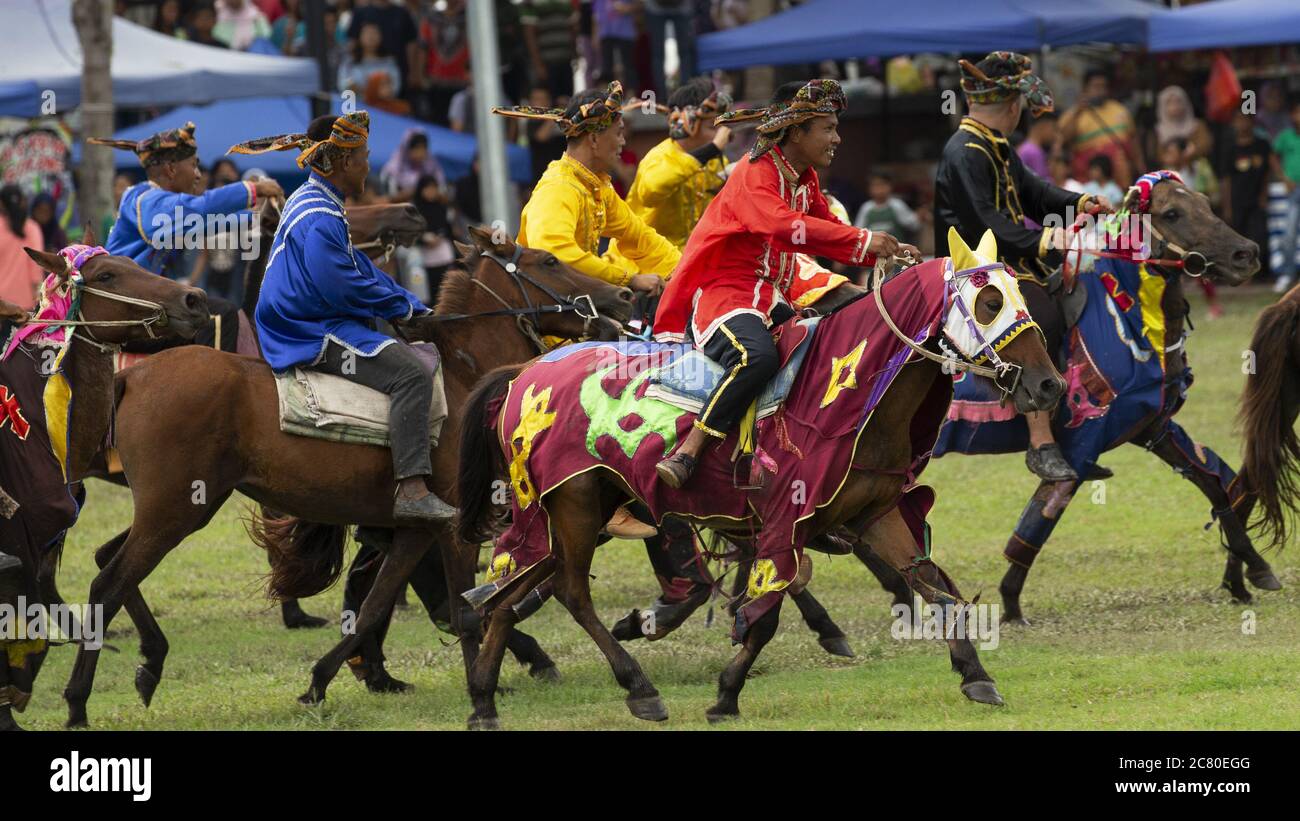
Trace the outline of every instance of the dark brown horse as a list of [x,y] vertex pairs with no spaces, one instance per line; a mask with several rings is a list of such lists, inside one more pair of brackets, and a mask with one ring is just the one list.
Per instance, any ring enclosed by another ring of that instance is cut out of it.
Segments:
[[[38,570],[46,564],[46,552],[54,552],[63,531],[72,525],[83,497],[80,486],[109,431],[112,420],[113,394],[113,350],[125,342],[157,336],[192,337],[209,315],[204,292],[155,275],[123,256],[102,255],[89,258],[81,267],[80,310],[64,332],[72,335],[59,366],[75,400],[71,405],[64,478],[69,485],[68,503],[32,493],[34,489],[19,484],[6,488],[20,507],[12,518],[0,518],[0,546],[23,561],[20,593],[46,606],[60,603],[51,579],[38,578]],[[10,669],[0,652],[0,729],[15,729],[10,706],[23,707],[47,651],[31,654],[21,669]],[[0,373],[12,368],[42,368],[44,349],[23,344],[0,369]],[[73,273],[62,256],[28,248],[25,252],[45,270],[54,272],[65,280]],[[5,319],[22,324],[26,313],[4,303],[0,308]],[[95,245],[94,232],[87,228],[85,243]]]
[[[469,720],[471,728],[497,727],[495,696],[505,638],[539,585],[548,580],[555,596],[603,652],[635,718],[664,721],[668,715],[656,689],[634,659],[599,620],[591,600],[589,574],[598,532],[615,508],[637,495],[616,472],[601,468],[580,473],[543,492],[554,550],[550,556],[516,575],[502,593],[488,602],[488,630],[468,683],[474,711]],[[961,601],[956,587],[934,563],[915,564],[916,541],[896,505],[914,456],[907,436],[900,436],[930,396],[951,397],[951,380],[941,364],[935,335],[927,344],[930,357],[914,360],[901,369],[855,440],[851,469],[839,491],[811,517],[813,534],[823,534],[846,525],[897,571],[911,570],[927,603]],[[461,514],[459,537],[468,542],[491,530],[493,484],[501,474],[506,458],[494,432],[489,430],[490,410],[527,368],[503,368],[476,387],[465,416],[460,472]],[[1053,408],[1065,387],[1037,333],[1021,333],[1002,349],[1001,358],[1024,369],[1010,396],[1021,411]],[[711,722],[738,715],[738,696],[754,661],[776,630],[780,609],[773,607],[755,620],[744,635],[742,649],[720,676],[718,702],[706,713]],[[962,692],[974,701],[1001,705],[1002,699],[967,637],[948,639],[953,668],[962,675]],[[1003,294],[992,284],[978,288],[970,306],[978,322],[988,324],[1003,308]],[[699,525],[746,537],[761,523],[716,517],[698,517]],[[826,323],[844,318],[846,311],[826,319]],[[585,435],[583,426],[573,426],[578,438]]]
[[[1243,390],[1238,417],[1245,441],[1243,467],[1240,478],[1248,492],[1235,512],[1239,519],[1249,522],[1254,505],[1259,505],[1259,517],[1251,527],[1273,547],[1283,547],[1289,537],[1300,494],[1300,444],[1294,426],[1300,411],[1300,286],[1296,286],[1259,315],[1249,350],[1254,362]],[[1243,571],[1240,561],[1230,555],[1226,577],[1240,579]]]
[[[116,386],[118,418],[117,445],[135,502],[133,526],[96,551],[101,571],[92,583],[88,603],[102,605],[105,628],[124,604],[141,630],[142,665],[137,672],[137,689],[147,702],[161,674],[167,644],[138,587],[161,559],[187,536],[205,526],[236,489],[265,506],[298,518],[290,527],[266,520],[255,529],[272,556],[271,591],[281,597],[313,595],[329,586],[341,572],[346,525],[396,528],[393,543],[361,608],[355,630],[316,664],[304,702],[319,702],[342,663],[359,652],[378,658],[377,635],[400,589],[435,540],[439,543],[448,584],[457,594],[472,584],[477,551],[440,532],[398,527],[392,519],[393,466],[388,449],[293,436],[280,431],[276,386],[266,362],[191,346],[165,351],[119,374]],[[433,491],[454,503],[460,414],[473,384],[496,365],[528,360],[536,351],[523,330],[575,338],[589,333],[613,339],[630,311],[631,291],[578,275],[550,254],[494,241],[487,230],[473,228],[475,273],[451,275],[443,286],[435,316],[415,318],[402,327],[408,338],[436,343],[441,353],[450,415],[433,452]],[[66,690],[70,726],[84,725],[99,651],[82,646]],[[177,461],[158,441],[186,441],[186,458]],[[461,641],[467,667],[473,661],[478,642]],[[461,634],[461,607],[451,608],[452,629]],[[204,482],[206,497],[195,504],[194,482]]]

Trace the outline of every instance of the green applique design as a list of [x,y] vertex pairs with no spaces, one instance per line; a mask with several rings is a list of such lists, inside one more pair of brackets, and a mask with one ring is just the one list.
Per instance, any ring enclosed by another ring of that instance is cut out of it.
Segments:
[[[631,460],[642,441],[651,434],[659,433],[665,444],[665,455],[676,446],[677,438],[676,422],[683,411],[666,403],[652,399],[638,399],[636,395],[640,385],[648,379],[654,369],[648,369],[627,384],[620,396],[612,398],[601,386],[603,378],[618,367],[617,364],[595,372],[584,380],[580,392],[580,402],[590,421],[586,441],[587,450],[592,456],[600,458],[595,446],[599,436],[608,435],[614,439],[627,457]],[[637,414],[643,422],[632,430],[624,430],[618,422],[630,414]]]

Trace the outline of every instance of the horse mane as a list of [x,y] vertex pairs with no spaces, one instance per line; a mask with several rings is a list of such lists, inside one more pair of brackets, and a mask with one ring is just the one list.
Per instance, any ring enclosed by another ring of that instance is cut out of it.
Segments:
[[437,297],[435,308],[435,315],[465,312],[475,290],[471,276],[464,269],[452,267],[447,269],[443,276]]
[[1300,290],[1293,289],[1283,299],[1260,314],[1249,350],[1255,355],[1255,372],[1246,381],[1238,414],[1238,423],[1245,440],[1242,474],[1248,491],[1257,495],[1262,517],[1250,528],[1270,540],[1270,547],[1285,544],[1290,518],[1297,512],[1296,501],[1300,488],[1300,444],[1294,428],[1294,414],[1287,418],[1285,396],[1300,397],[1300,388],[1295,375],[1297,364],[1292,352],[1296,333],[1300,324]]

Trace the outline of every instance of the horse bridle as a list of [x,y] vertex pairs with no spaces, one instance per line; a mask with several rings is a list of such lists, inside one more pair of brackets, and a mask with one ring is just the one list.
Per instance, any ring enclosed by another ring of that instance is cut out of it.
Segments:
[[[72,327],[68,340],[78,338],[102,352],[116,349],[121,346],[96,340],[90,329],[94,327],[129,327],[142,326],[150,339],[157,339],[153,326],[164,327],[168,324],[165,307],[160,303],[110,292],[87,286],[79,270],[69,273],[68,282],[80,294],[90,294],[107,300],[150,309],[153,314],[140,319],[116,320],[86,320],[80,298],[74,298],[77,306],[77,319],[55,319],[41,320],[34,316],[29,320],[46,327]],[[71,269],[71,264],[65,260],[65,264]],[[79,334],[77,328],[84,329]]]
[[[989,359],[990,367],[931,352],[917,343],[899,329],[888,312],[883,301],[882,290],[885,269],[892,259],[882,258],[877,261],[874,272],[873,290],[879,313],[896,337],[921,356],[956,371],[961,371],[988,378],[997,386],[1004,400],[1012,394],[1019,385],[1023,370],[1021,365],[1003,360],[993,346],[980,331],[970,308],[961,294],[958,280],[986,271],[1006,268],[1002,263],[996,262],[973,268],[954,271],[950,267],[945,272],[945,305],[950,298],[953,304],[961,313],[978,346],[979,352]],[[908,256],[901,261],[912,261]]]
[[[589,334],[591,323],[601,317],[589,293],[571,297],[559,294],[524,271],[518,264],[525,246],[516,244],[512,256],[508,259],[490,250],[480,249],[480,256],[492,260],[508,274],[517,287],[527,306],[523,308],[514,307],[487,285],[469,274],[471,282],[484,290],[505,307],[486,312],[428,315],[422,319],[434,321],[451,321],[493,316],[514,316],[522,333],[531,340],[542,354],[551,349],[542,339],[535,319],[544,314],[573,312],[584,320],[584,335]],[[553,301],[552,305],[534,305],[525,283],[532,285]]]

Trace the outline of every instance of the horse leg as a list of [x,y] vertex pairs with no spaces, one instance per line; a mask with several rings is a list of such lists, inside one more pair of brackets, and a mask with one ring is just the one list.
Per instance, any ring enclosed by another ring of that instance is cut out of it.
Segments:
[[487,616],[488,625],[486,634],[467,674],[467,683],[473,709],[468,721],[468,728],[472,730],[494,730],[499,728],[495,699],[508,635],[519,618],[512,608],[545,579],[538,578],[531,583],[522,584],[503,599]]
[[[144,706],[148,708],[162,676],[165,659],[169,651],[169,643],[138,588],[127,594],[124,604],[129,616],[136,628],[140,641],[140,651],[144,662],[137,667],[134,684]],[[101,572],[121,548],[130,533],[129,528],[98,549],[93,556]]]
[[820,646],[831,655],[851,658],[856,657],[843,632],[831,618],[828,612],[806,586],[802,591],[791,596],[799,610],[806,624],[818,634]]
[[[1267,561],[1256,551],[1244,525],[1250,510],[1241,515],[1233,510],[1233,501],[1226,489],[1236,475],[1219,456],[1209,448],[1195,443],[1175,421],[1169,420],[1153,434],[1134,441],[1150,450],[1182,476],[1192,482],[1211,503],[1213,515],[1218,519],[1225,547],[1229,554],[1223,585],[1237,602],[1250,603],[1251,595],[1243,584],[1241,563],[1245,564],[1245,578],[1261,590],[1276,591],[1282,587]],[[1218,462],[1219,470],[1213,469]]]
[[914,594],[904,577],[891,565],[879,557],[868,544],[859,540],[854,547],[854,555],[862,562],[878,581],[884,590],[894,596],[890,609],[900,606],[912,607],[914,603]]
[[[347,619],[351,628],[355,629],[357,617],[365,599],[372,588],[386,553],[392,550],[393,530],[388,528],[358,527],[355,534],[360,547],[349,568],[345,584],[341,619]],[[347,659],[347,664],[356,679],[364,684],[371,693],[405,692],[411,686],[391,676],[384,668],[384,657],[382,649],[393,614],[390,609],[377,627],[363,638],[359,654]],[[424,561],[431,554],[426,552]]]
[[[668,714],[658,692],[636,661],[601,622],[596,613],[590,594],[589,573],[597,536],[606,521],[612,516],[618,500],[608,492],[601,494],[597,481],[588,474],[568,481],[550,494],[548,508],[551,524],[563,555],[556,572],[554,587],[556,597],[590,636],[604,654],[619,685],[628,693],[626,703],[633,716],[644,720],[667,721]],[[591,500],[602,495],[601,504],[593,505]]]
[[[910,572],[921,582],[919,592],[925,603],[941,607],[953,670],[962,676],[961,692],[968,698],[977,702],[999,706],[1004,703],[992,679],[983,668],[974,645],[970,640],[969,621],[971,614],[963,609],[954,612],[953,602],[961,597],[954,582],[932,561],[912,562],[920,547],[900,512],[895,508],[868,528],[864,538],[882,557],[901,573]],[[955,619],[965,619],[964,629],[958,629]]]
[[[353,633],[346,636],[313,666],[309,689],[297,699],[304,704],[316,704],[325,699],[327,687],[345,661],[355,655],[368,639],[377,639],[391,614],[399,589],[405,585],[411,573],[429,547],[427,531],[413,528],[400,528],[395,532],[392,548],[384,558],[373,585],[363,601]],[[371,652],[378,652],[377,645],[371,645]]]
[[708,723],[715,723],[739,717],[738,698],[750,670],[763,648],[775,634],[779,621],[780,602],[752,623],[746,633],[741,649],[720,675],[717,702],[705,712]]
[[1070,502],[1077,487],[1074,482],[1054,482],[1042,481],[1023,511],[1015,529],[1003,551],[1009,565],[999,587],[1003,602],[1002,622],[1027,626],[1029,622],[1024,618],[1020,603],[1020,597],[1030,569],[1036,557],[1059,522],[1061,515]]

